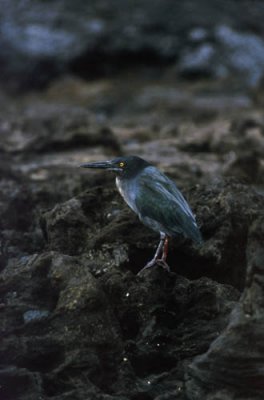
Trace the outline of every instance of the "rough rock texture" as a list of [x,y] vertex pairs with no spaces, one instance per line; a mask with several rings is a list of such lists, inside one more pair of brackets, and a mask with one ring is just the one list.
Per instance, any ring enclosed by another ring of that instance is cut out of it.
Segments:
[[[20,264],[10,261],[2,276],[2,291],[6,294],[15,286],[17,290],[16,295],[9,296],[7,310],[2,310],[2,331],[1,360],[9,366],[2,370],[2,397],[13,399],[18,395],[16,387],[10,386],[10,364],[13,369],[13,382],[22,380],[24,387],[20,392],[19,398],[34,398],[38,396],[53,398],[57,395],[78,397],[83,390],[86,397],[96,398],[96,394],[105,393],[114,394],[114,398],[133,398],[145,394],[146,398],[155,398],[163,393],[165,387],[170,388],[171,396],[182,389],[184,363],[195,355],[204,351],[222,328],[237,296],[236,291],[231,287],[219,285],[206,278],[192,282],[175,274],[169,275],[158,269],[148,272],[141,278],[137,277],[128,270],[104,264],[97,265],[97,273],[104,267],[104,272],[98,279],[90,272],[94,270],[93,257],[84,260],[54,252],[46,252],[40,255],[33,255]],[[25,322],[25,312],[31,309],[45,310],[49,314],[34,316]],[[20,291],[16,284],[27,281],[28,290]],[[196,323],[200,330],[194,333],[193,328]],[[31,383],[38,377],[38,384],[34,387]],[[44,296],[49,298],[49,302],[44,302]],[[13,313],[8,312],[13,307]]]
[[[71,77],[65,77],[45,90],[13,98],[1,93],[0,98],[0,225],[0,398],[4,400],[134,400],[215,399],[250,398],[263,399],[263,322],[263,153],[264,121],[262,104],[247,93],[225,93],[204,83],[199,86],[178,82],[177,87],[167,78],[162,80],[138,78],[103,80],[90,83]],[[172,272],[168,274],[158,267],[136,275],[153,254],[158,237],[142,225],[116,192],[113,176],[78,168],[80,162],[111,158],[119,154],[137,154],[155,163],[174,179],[183,191],[197,216],[205,242],[200,248],[186,241],[172,241],[168,259]]]
[[126,0],[101,0],[86,2],[80,0],[73,2],[69,0],[46,1],[18,0],[0,0],[0,9],[1,36],[0,40],[1,80],[10,87],[41,87],[65,71],[72,71],[81,76],[91,77],[105,75],[136,64],[158,65],[175,64],[176,70],[185,76],[212,76],[220,78],[235,77],[240,85],[256,86],[263,75],[264,67],[264,53],[263,26],[264,8],[262,0],[249,1],[241,0],[238,5],[237,0],[192,0],[181,2],[170,0],[142,1]]
[[187,397],[191,399],[215,398],[207,395],[211,392],[221,391],[224,387],[227,391],[231,389],[236,399],[257,398],[262,398],[264,391],[264,378],[263,364],[264,360],[263,341],[264,292],[263,288],[264,282],[264,251],[263,247],[264,227],[264,217],[257,219],[252,226],[249,233],[247,248],[248,270],[246,286],[239,303],[234,309],[230,317],[230,322],[225,330],[211,345],[207,353],[196,358],[189,368],[187,376]]

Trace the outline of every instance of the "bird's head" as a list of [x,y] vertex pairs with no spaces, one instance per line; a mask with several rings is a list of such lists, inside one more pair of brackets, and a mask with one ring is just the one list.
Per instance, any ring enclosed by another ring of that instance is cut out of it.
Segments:
[[131,178],[136,175],[142,170],[146,167],[150,165],[148,162],[139,157],[135,156],[126,156],[122,157],[119,157],[109,161],[96,162],[90,163],[81,164],[80,167],[87,168],[103,169],[115,172],[118,176],[126,178]]

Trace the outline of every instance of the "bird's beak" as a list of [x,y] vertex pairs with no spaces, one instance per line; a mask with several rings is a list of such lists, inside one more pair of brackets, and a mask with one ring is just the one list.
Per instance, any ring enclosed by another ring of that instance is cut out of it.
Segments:
[[106,162],[101,162],[85,163],[80,165],[80,167],[87,168],[105,169],[107,169],[111,167],[111,163],[108,161],[104,161]]
[[99,162],[87,163],[81,164],[80,167],[85,168],[103,169],[114,170],[112,171],[117,171],[120,169],[110,161],[102,161],[104,162]]

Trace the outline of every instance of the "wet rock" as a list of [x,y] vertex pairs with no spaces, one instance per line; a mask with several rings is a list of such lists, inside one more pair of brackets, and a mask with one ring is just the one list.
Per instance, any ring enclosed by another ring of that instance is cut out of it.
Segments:
[[[264,391],[263,371],[262,367],[264,358],[262,334],[263,328],[264,299],[263,292],[263,271],[264,259],[263,246],[264,222],[263,217],[255,221],[250,230],[249,235],[247,249],[247,256],[248,268],[246,286],[239,303],[234,309],[230,317],[230,321],[226,329],[211,345],[207,353],[195,359],[188,370],[187,379],[187,395],[189,399],[212,398],[225,399],[227,394],[232,398],[243,399],[247,398],[262,399]],[[223,390],[223,396],[220,394]],[[212,396],[213,393],[216,397]]]

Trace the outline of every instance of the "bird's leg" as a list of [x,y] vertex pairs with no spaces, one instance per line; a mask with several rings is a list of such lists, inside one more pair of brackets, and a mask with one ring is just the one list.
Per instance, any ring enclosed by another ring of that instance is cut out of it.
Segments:
[[[155,254],[152,260],[151,260],[140,270],[138,274],[139,274],[144,270],[153,266],[156,264],[160,265],[161,266],[165,269],[169,271],[170,271],[169,267],[166,262],[166,259],[168,251],[168,239],[166,235],[162,233],[161,233],[160,237],[160,241],[155,253]],[[162,250],[162,256],[160,259],[159,256]]]
[[162,261],[166,262],[167,257],[168,253],[168,249],[169,239],[166,235],[163,248],[162,259],[161,257]]
[[161,236],[159,244],[156,250],[155,254],[153,258],[149,263],[153,262],[154,264],[158,259],[160,252],[161,254],[161,249],[163,252],[164,246],[165,237]]
[[148,262],[139,272],[143,272],[142,271],[155,265],[156,264],[160,253],[164,246],[165,237],[161,236],[159,244],[157,248],[154,256],[153,259]]
[[170,271],[170,268],[166,261],[168,253],[168,248],[169,238],[166,236],[164,236],[163,248],[162,255],[161,259],[158,259],[156,260],[157,264],[161,266],[168,271]]

